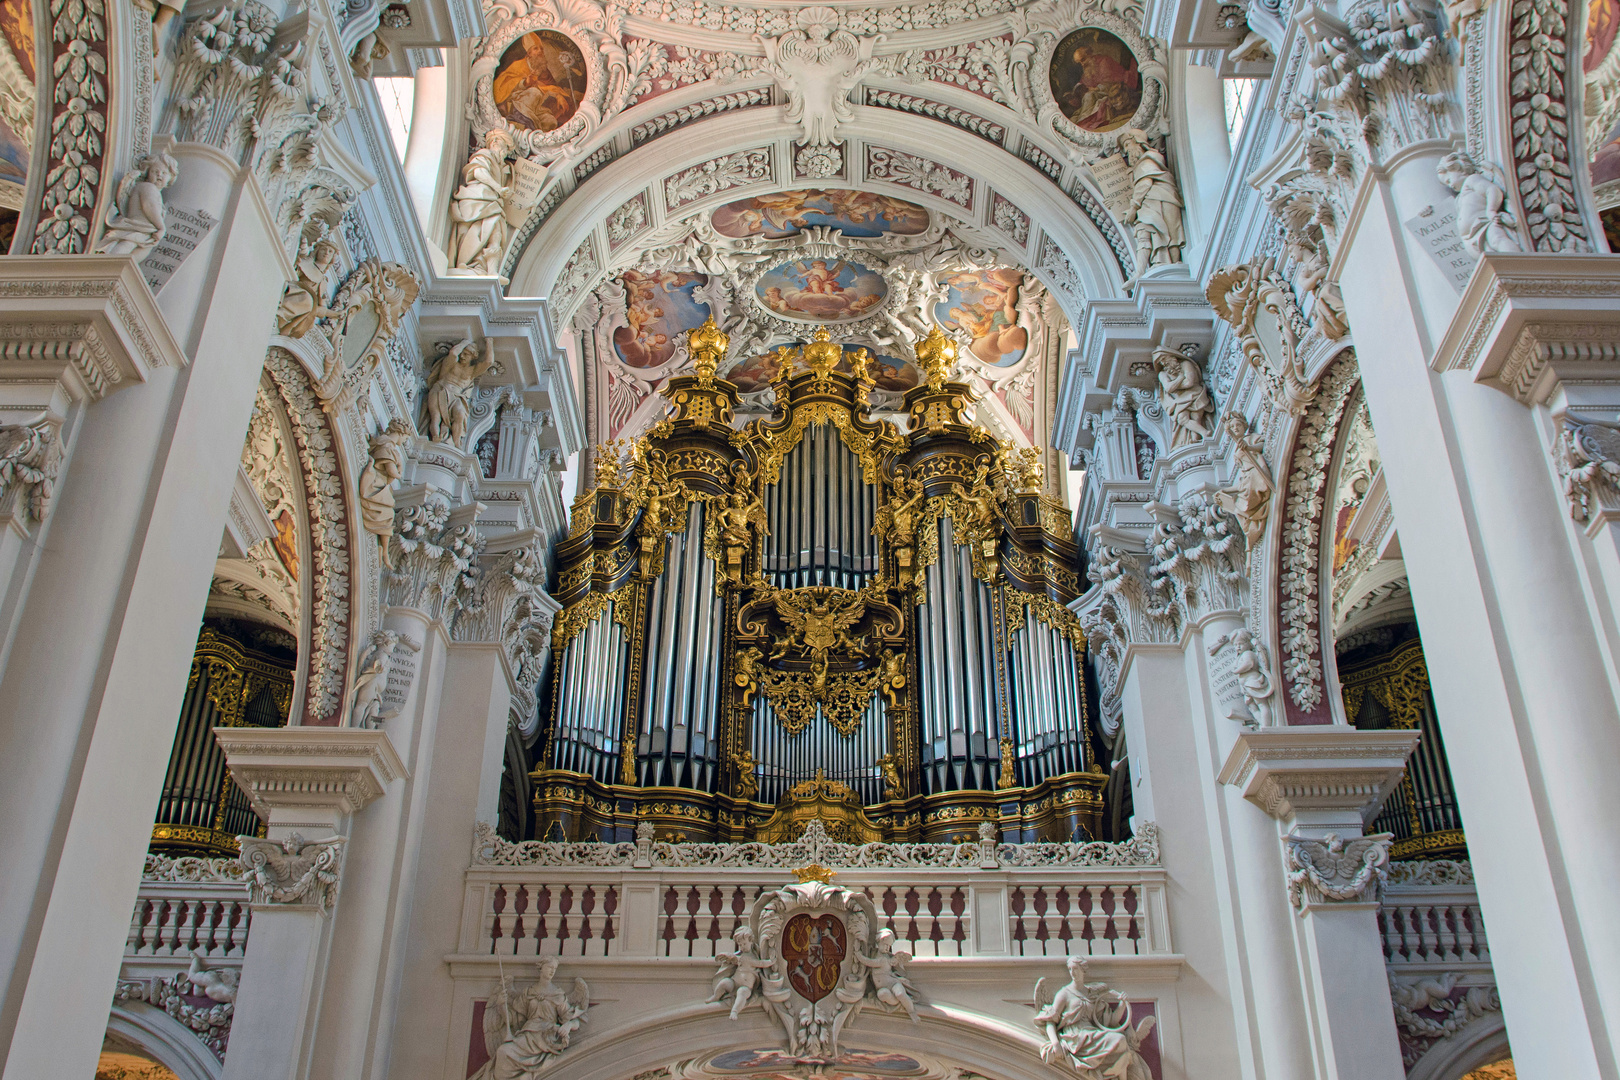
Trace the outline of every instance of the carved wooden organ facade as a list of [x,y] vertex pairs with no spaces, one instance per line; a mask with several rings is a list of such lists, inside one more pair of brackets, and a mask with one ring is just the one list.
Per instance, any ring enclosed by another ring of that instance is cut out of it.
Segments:
[[677,839],[787,840],[815,816],[852,841],[972,838],[987,820],[1007,839],[1065,839],[1096,834],[1104,775],[1093,761],[1081,631],[1067,604],[1079,591],[1079,557],[1064,511],[1043,501],[1038,462],[964,420],[973,391],[950,378],[956,347],[937,330],[917,348],[927,381],[904,394],[909,431],[869,415],[867,353],[834,343],[825,329],[782,355],[773,416],[735,426],[738,387],[713,374],[728,342],[711,322],[690,335],[695,374],[671,378],[665,392],[673,411],[641,440],[599,450],[596,487],[576,499],[570,537],[559,545],[554,675],[547,701],[549,727],[533,778],[536,835],[552,839],[629,839],[639,818]]

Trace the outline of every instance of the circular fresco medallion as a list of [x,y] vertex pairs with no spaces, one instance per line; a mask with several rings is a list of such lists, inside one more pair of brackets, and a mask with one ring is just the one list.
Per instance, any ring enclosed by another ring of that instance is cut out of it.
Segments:
[[1065,116],[1079,128],[1092,132],[1108,132],[1126,126],[1142,102],[1142,88],[1137,59],[1124,42],[1112,33],[1096,27],[1085,27],[1071,32],[1056,47],[1049,68],[1050,88],[1056,102]]
[[834,323],[853,321],[868,317],[886,298],[888,290],[883,278],[876,272],[859,263],[847,260],[816,259],[785,263],[765,273],[756,283],[755,292],[760,303],[777,315],[794,320]]
[[492,92],[496,108],[508,122],[523,129],[545,133],[563,126],[575,115],[586,93],[587,67],[581,50],[571,39],[556,31],[547,29],[524,33],[506,49],[494,74]]

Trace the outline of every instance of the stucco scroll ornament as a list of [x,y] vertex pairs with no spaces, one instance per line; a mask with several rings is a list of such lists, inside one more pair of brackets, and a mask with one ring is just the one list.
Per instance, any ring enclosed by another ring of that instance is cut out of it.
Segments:
[[166,234],[166,220],[163,192],[178,175],[178,162],[170,155],[162,151],[140,158],[135,169],[127,174],[120,183],[114,208],[109,211],[105,231],[97,248],[98,253],[144,258]]
[[1263,374],[1269,395],[1277,405],[1292,415],[1301,415],[1317,393],[1317,384],[1307,378],[1299,344],[1309,329],[1295,299],[1291,286],[1277,271],[1273,259],[1263,258],[1219,268],[1212,274],[1205,294],[1216,314],[1233,327],[1246,360]]
[[375,728],[398,714],[398,710],[385,710],[383,696],[387,688],[395,657],[397,647],[402,646],[413,653],[420,651],[421,643],[404,636],[395,631],[379,630],[372,633],[368,650],[360,659],[356,675],[351,713],[351,725],[358,728]]
[[0,495],[0,510],[15,512],[19,505],[35,523],[43,522],[48,513],[61,461],[58,425],[46,417],[29,424],[0,425]]
[[1212,434],[1211,415],[1213,411],[1212,399],[1204,383],[1202,369],[1193,356],[1196,346],[1184,346],[1181,351],[1161,346],[1154,349],[1152,362],[1158,377],[1160,403],[1173,425],[1172,448],[1193,444]]
[[332,303],[333,328],[328,332],[332,345],[322,377],[315,389],[328,413],[343,409],[367,384],[367,380],[385,359],[390,342],[398,335],[404,318],[419,295],[420,283],[412,270],[402,264],[369,257],[360,263],[345,281]]
[[436,443],[446,443],[463,450],[470,416],[470,403],[475,381],[489,371],[499,374],[499,367],[493,355],[493,343],[487,340],[480,358],[476,343],[469,338],[447,347],[435,364],[429,376],[426,397],[426,418],[429,438]]
[[1492,252],[1522,252],[1516,218],[1506,207],[1506,194],[1499,179],[1500,170],[1493,166],[1482,166],[1463,150],[1449,153],[1437,166],[1437,177],[1455,193],[1456,228],[1464,245],[1476,255]]
[[1381,893],[1386,879],[1392,833],[1383,833],[1346,839],[1330,832],[1320,840],[1292,834],[1285,837],[1287,879],[1290,902],[1300,910],[1313,903],[1376,900]]
[[540,1074],[544,1065],[569,1047],[572,1035],[586,1022],[589,1003],[589,988],[584,979],[576,978],[567,992],[554,984],[559,960],[550,956],[538,959],[538,979],[519,992],[512,976],[502,975],[498,986],[484,1008],[483,1033],[489,1060],[468,1080],[531,1080]]
[[1147,1017],[1134,1027],[1130,1023],[1130,1006],[1124,995],[1101,982],[1086,982],[1087,959],[1072,955],[1066,963],[1070,981],[1054,989],[1055,978],[1038,979],[1033,995],[1037,1011],[1033,1024],[1046,1040],[1040,1052],[1043,1060],[1053,1064],[1068,1064],[1082,1080],[1151,1080],[1152,1075],[1139,1050],[1155,1026],[1155,1017]]
[[[847,30],[839,29],[839,14],[828,6],[812,6],[800,9],[795,16],[796,29],[774,38],[753,36],[766,53],[761,69],[775,79],[788,98],[787,121],[801,125],[801,141],[809,147],[830,147],[836,140],[838,125],[853,118],[853,107],[848,98],[849,91],[877,65],[871,53],[884,39],[884,34],[860,38]],[[836,165],[822,175],[831,175]]]
[[1265,649],[1248,629],[1240,628],[1227,635],[1221,635],[1207,650],[1212,657],[1229,645],[1232,651],[1231,669],[1245,700],[1250,716],[1244,716],[1234,711],[1229,717],[1251,727],[1268,727],[1272,722],[1271,699],[1274,693],[1274,686],[1270,675]]
[[842,1029],[856,1016],[869,997],[886,1007],[902,1009],[914,1017],[915,992],[902,970],[910,955],[894,948],[893,937],[884,938],[878,927],[879,918],[869,896],[815,879],[762,893],[754,902],[748,925],[733,936],[737,951],[722,956],[710,1002],[731,999],[733,1019],[754,1000],[783,1027],[787,1052],[798,1057],[836,1058]]
[[1235,517],[1243,531],[1249,550],[1255,550],[1263,538],[1271,507],[1275,484],[1263,452],[1263,443],[1258,435],[1251,433],[1248,423],[1241,415],[1233,414],[1226,420],[1226,431],[1232,436],[1234,473],[1232,483],[1214,493],[1217,507]]
[[317,840],[307,840],[297,832],[280,841],[250,836],[238,836],[241,847],[239,859],[253,904],[307,904],[315,906],[323,913],[329,910],[340,877],[345,836],[332,836]]
[[1125,222],[1132,230],[1138,276],[1152,267],[1180,263],[1185,242],[1182,218],[1183,203],[1174,177],[1168,166],[1163,153],[1148,140],[1146,133],[1138,129],[1128,129],[1119,136],[1119,144],[1131,169],[1132,191],[1129,211]]
[[510,232],[506,214],[512,179],[508,159],[514,151],[514,140],[505,130],[495,129],[490,132],[484,146],[473,152],[462,171],[462,182],[453,195],[449,215],[452,225],[451,253],[451,274],[498,276],[501,260]]

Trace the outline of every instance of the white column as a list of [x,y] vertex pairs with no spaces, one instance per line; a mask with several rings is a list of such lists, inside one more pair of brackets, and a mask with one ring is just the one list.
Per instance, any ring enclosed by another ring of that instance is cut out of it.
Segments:
[[1236,727],[1226,718],[1212,718],[1205,704],[1203,666],[1192,648],[1164,645],[1130,645],[1123,677],[1122,699],[1137,821],[1151,820],[1160,825],[1162,860],[1170,876],[1170,915],[1176,947],[1187,957],[1179,1003],[1186,1045],[1192,1049],[1187,1076],[1196,1080],[1229,1077],[1299,1080],[1309,1076],[1310,1057],[1299,1033],[1305,1023],[1292,954],[1277,947],[1275,916],[1282,903],[1256,907],[1248,879],[1279,871],[1274,838],[1259,859],[1232,820],[1215,778],[1214,723]]
[[[1419,735],[1406,731],[1366,731],[1337,725],[1307,729],[1278,727],[1245,731],[1234,743],[1219,778],[1280,823],[1272,826],[1273,846],[1284,851],[1287,896],[1299,913],[1293,924],[1316,1059],[1314,1075],[1324,1080],[1404,1080],[1405,1071],[1399,1048],[1376,914],[1384,864],[1388,861],[1389,835],[1363,838],[1363,823],[1373,817],[1400,777]],[[1285,881],[1274,877],[1270,892],[1282,896]]]
[[[224,1073],[225,1080],[291,1080],[308,1075],[311,1065],[311,1034],[320,1007],[324,959],[331,947],[331,915],[338,902],[351,818],[407,773],[386,732],[346,728],[292,727],[279,729],[217,728],[214,732],[226,754],[233,777],[268,824],[268,840],[243,839],[241,862],[248,871],[253,915]],[[349,901],[350,909],[363,907],[363,898]]]
[[[61,316],[61,332],[30,344],[64,347],[88,393],[68,410],[68,450],[56,488],[46,542],[19,554],[6,598],[8,630],[16,628],[0,681],[0,802],[8,825],[0,841],[0,967],[0,1076],[88,1075],[94,1071],[204,602],[236,472],[236,455],[219,449],[242,445],[280,282],[274,273],[270,222],[251,214],[222,224],[219,242],[239,271],[219,274],[212,286],[219,309],[198,331],[190,358],[181,350],[129,259],[87,256],[64,259],[11,257],[0,272],[0,320],[10,323]],[[53,354],[24,346],[0,359],[0,382],[39,377],[33,362]]]
[[1567,517],[1548,450],[1529,405],[1550,388],[1535,385],[1551,354],[1576,358],[1620,337],[1613,329],[1572,333],[1574,347],[1544,348],[1531,331],[1539,320],[1566,324],[1572,315],[1589,320],[1620,297],[1620,268],[1611,257],[1490,255],[1476,273],[1448,330],[1444,313],[1414,306],[1420,277],[1434,270],[1400,225],[1405,212],[1391,189],[1375,183],[1342,247],[1340,279],[1395,514],[1461,814],[1472,843],[1470,850],[1515,1061],[1526,1076],[1620,1076],[1620,922],[1612,916],[1620,885],[1620,840],[1599,823],[1620,819],[1620,710],[1615,701],[1612,603],[1592,596],[1588,571],[1570,545]]
[[318,1072],[315,1080],[337,1080],[358,1075],[384,1080],[408,1063],[417,1063],[425,1075],[442,1075],[447,1053],[465,1053],[465,1030],[449,1038],[442,1026],[416,1024],[415,1016],[451,1016],[454,990],[444,959],[458,949],[465,871],[470,864],[475,822],[496,823],[506,735],[510,719],[511,691],[504,651],[498,643],[449,643],[438,698],[428,706],[437,713],[433,735],[421,748],[424,772],[417,796],[428,810],[416,834],[419,854],[403,883],[413,901],[401,914],[405,931],[393,960],[396,983],[381,1011],[386,1020],[374,1034],[369,1028],[352,1032],[347,1040],[361,1047],[375,1034],[371,1070]]

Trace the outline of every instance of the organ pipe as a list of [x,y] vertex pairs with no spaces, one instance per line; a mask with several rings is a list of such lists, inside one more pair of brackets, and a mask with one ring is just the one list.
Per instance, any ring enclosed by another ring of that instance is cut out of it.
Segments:
[[737,388],[714,374],[725,336],[709,323],[691,337],[692,373],[668,380],[672,414],[641,440],[597,451],[596,487],[575,501],[570,537],[560,544],[548,750],[534,776],[537,833],[622,840],[644,819],[669,836],[697,839],[785,838],[813,815],[850,840],[968,838],[987,819],[1012,840],[1090,836],[1100,818],[1102,777],[1088,757],[1090,731],[1081,671],[1085,642],[1066,605],[1078,593],[1078,551],[1062,513],[1046,514],[1034,456],[988,438],[965,414],[972,391],[950,379],[953,345],[936,333],[918,346],[929,381],[905,393],[906,427],[869,417],[863,358],[818,330],[776,386],[776,414],[736,427]]
[[230,620],[209,620],[200,633],[153,827],[152,848],[177,854],[234,855],[238,849],[238,835],[263,835],[262,823],[239,788],[230,779],[224,754],[213,733],[214,727],[277,727],[285,725],[291,702],[296,654],[290,636],[281,631]]

